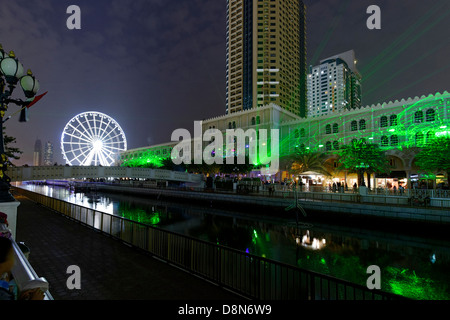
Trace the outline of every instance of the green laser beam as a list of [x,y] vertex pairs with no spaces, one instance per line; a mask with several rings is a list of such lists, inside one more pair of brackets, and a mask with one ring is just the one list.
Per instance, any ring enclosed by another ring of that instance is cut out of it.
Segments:
[[386,56],[390,56],[391,52],[394,51],[395,47],[398,45],[408,37],[428,19],[429,17],[440,9],[442,5],[445,5],[447,0],[441,2],[443,3],[438,3],[433,7],[425,14],[421,16],[421,18],[395,40],[391,45],[386,47],[378,56],[373,59],[365,66],[361,68],[361,73],[364,73],[372,68],[377,65],[381,65],[381,62],[385,60]]
[[350,2],[351,1],[347,0],[344,4],[340,6],[341,10],[339,12],[334,18],[331,23],[325,36],[323,41],[320,44],[312,58],[310,64],[315,65],[326,46],[331,38],[339,23],[342,20],[343,16],[343,12],[345,12]]
[[450,68],[450,64],[447,64],[447,65],[431,73],[424,77],[422,77],[406,86],[396,91],[389,96],[388,95],[386,100],[385,98],[386,101],[393,98],[394,97],[399,93],[411,87],[440,73],[444,71],[449,68]]
[[[366,97],[375,91],[388,82],[395,78],[399,75],[415,65],[423,60],[443,47],[448,45],[450,42],[449,40],[448,42],[444,42],[440,45],[429,51],[424,55],[419,56],[419,57],[409,64],[389,76],[390,77],[383,78],[383,81],[379,82],[377,82],[377,85],[371,86],[369,90],[365,92],[365,97]],[[364,78],[362,82],[364,83]]]

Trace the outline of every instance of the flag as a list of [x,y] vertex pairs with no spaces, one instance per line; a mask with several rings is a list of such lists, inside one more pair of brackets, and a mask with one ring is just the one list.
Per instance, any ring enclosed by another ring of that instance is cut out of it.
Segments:
[[19,122],[27,122],[28,120],[28,109],[35,104],[45,96],[48,92],[45,92],[44,94],[37,96],[25,107],[21,109],[20,118],[19,117]]
[[35,104],[45,96],[48,92],[48,91],[46,92],[41,95],[35,97],[27,106],[27,108],[29,108]]

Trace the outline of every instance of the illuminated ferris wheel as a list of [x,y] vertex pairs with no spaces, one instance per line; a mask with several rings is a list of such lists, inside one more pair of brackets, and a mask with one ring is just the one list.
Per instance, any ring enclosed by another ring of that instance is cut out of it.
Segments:
[[68,122],[63,131],[61,138],[61,149],[66,163],[70,165],[89,166],[93,165],[112,166],[118,158],[120,152],[126,151],[127,147],[127,143],[125,135],[119,124],[112,118],[100,112],[86,112],[77,115]]

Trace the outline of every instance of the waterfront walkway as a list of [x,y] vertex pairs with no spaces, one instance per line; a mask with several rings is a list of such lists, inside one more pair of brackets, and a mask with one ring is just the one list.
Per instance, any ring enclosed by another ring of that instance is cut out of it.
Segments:
[[[143,252],[125,245],[121,242],[71,220],[40,205],[22,196],[18,195],[14,197],[21,203],[18,208],[16,241],[25,243],[31,250],[29,261],[39,276],[46,278],[50,285],[50,292],[55,300],[210,300],[234,300],[243,298],[235,294],[157,259]],[[66,283],[71,274],[67,274],[67,268],[72,265],[77,265],[81,271],[81,290],[68,290]]]

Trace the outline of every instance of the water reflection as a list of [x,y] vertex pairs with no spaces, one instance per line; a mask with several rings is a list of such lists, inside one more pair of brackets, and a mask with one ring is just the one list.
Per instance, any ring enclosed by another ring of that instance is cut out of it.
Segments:
[[244,212],[214,209],[209,207],[166,202],[125,195],[96,193],[86,194],[75,194],[64,188],[28,185],[23,187],[30,190],[107,213],[223,245],[257,255],[290,264],[364,285],[367,280],[367,267],[371,265],[379,265],[382,271],[382,290],[388,291],[418,299],[450,299],[450,279],[448,272],[450,265],[450,244],[448,240],[439,240],[403,235],[399,232],[393,233],[322,224],[306,225],[296,225],[294,216],[292,221],[246,216]]

